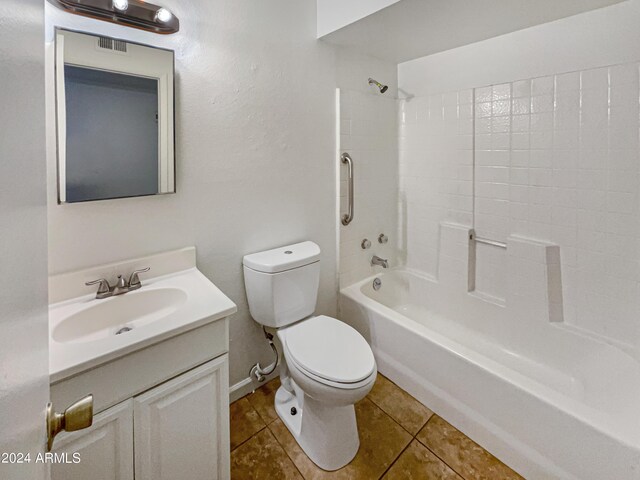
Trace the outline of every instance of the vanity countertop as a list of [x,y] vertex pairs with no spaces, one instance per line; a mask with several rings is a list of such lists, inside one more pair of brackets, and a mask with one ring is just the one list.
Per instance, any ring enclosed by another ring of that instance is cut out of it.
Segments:
[[194,267],[145,280],[140,289],[128,293],[99,300],[94,293],[60,301],[49,306],[50,383],[54,383],[207,324],[224,319],[237,311],[236,305],[198,270]]

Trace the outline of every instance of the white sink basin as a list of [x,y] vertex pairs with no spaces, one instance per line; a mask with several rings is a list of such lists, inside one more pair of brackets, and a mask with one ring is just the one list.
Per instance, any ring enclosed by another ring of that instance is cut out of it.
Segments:
[[159,288],[151,290],[139,290],[102,300],[96,300],[95,304],[63,319],[52,331],[52,339],[60,343],[75,342],[90,342],[110,336],[127,333],[134,329],[159,320],[174,312],[187,301],[187,293],[183,290],[175,288]]
[[237,310],[235,304],[194,267],[190,269],[142,281],[143,285],[140,289],[121,295],[99,300],[92,294],[49,305],[50,359],[50,380],[54,382],[209,323],[229,316]]

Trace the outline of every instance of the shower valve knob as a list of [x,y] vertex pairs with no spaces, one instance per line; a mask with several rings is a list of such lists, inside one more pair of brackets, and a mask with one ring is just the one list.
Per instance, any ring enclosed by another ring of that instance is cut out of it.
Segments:
[[362,240],[361,244],[361,248],[364,249],[369,249],[371,246],[371,241],[370,241],[366,238]]
[[378,242],[381,244],[385,244],[388,242],[388,238],[385,234],[381,233],[378,237]]

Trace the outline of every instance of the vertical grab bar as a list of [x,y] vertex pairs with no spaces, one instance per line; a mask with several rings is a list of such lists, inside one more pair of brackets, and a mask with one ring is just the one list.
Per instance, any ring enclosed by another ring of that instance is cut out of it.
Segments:
[[345,152],[341,156],[341,162],[347,165],[348,171],[348,213],[343,215],[341,219],[342,225],[347,225],[353,220],[354,212],[354,197],[353,174],[353,161],[349,154]]

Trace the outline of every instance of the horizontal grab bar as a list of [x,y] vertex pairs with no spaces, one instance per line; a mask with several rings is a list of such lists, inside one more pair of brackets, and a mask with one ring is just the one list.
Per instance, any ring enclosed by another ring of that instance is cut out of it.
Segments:
[[494,246],[500,248],[506,249],[507,248],[507,244],[506,243],[481,237],[476,236],[475,232],[471,230],[470,236],[470,240],[474,241],[478,243]]

